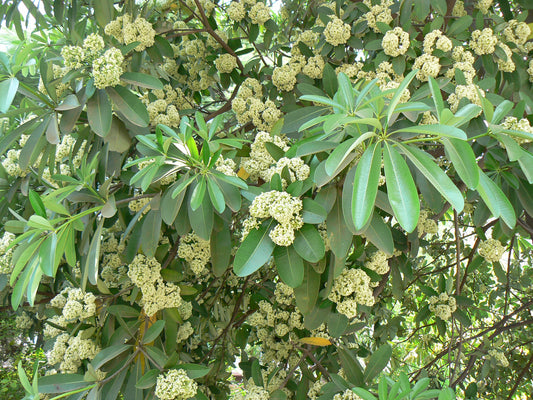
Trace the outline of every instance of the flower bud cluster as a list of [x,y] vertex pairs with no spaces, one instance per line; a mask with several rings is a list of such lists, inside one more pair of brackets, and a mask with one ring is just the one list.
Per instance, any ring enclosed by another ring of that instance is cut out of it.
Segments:
[[246,14],[246,12],[245,5],[241,2],[236,1],[232,1],[226,10],[226,12],[230,20],[237,22],[238,22],[245,18]]
[[503,30],[503,34],[507,42],[510,42],[518,45],[522,45],[526,42],[528,38],[531,33],[531,29],[526,22],[519,22],[515,19],[511,19],[508,23],[507,27]]
[[429,77],[436,78],[440,71],[441,67],[439,59],[436,57],[427,53],[423,53],[422,55],[416,58],[412,69],[419,69],[415,77],[421,81],[428,81]]
[[270,393],[265,389],[261,387],[255,385],[251,379],[245,383],[245,391],[239,391],[233,398],[233,400],[267,400],[271,399]]
[[466,98],[473,104],[481,106],[481,100],[479,94],[483,97],[485,97],[485,93],[477,88],[476,84],[469,84],[467,85],[457,85],[455,88],[455,92],[450,94],[447,100],[450,106],[450,110],[454,113],[458,110],[460,99]]
[[456,0],[456,1],[452,10],[452,16],[455,17],[460,17],[468,15],[465,9],[465,5],[463,0]]
[[51,300],[50,305],[56,308],[62,308],[62,315],[68,323],[69,322],[82,321],[95,315],[97,310],[96,302],[96,298],[93,293],[88,292],[84,292],[79,288],[74,288],[68,287],[63,290]]
[[429,299],[429,308],[431,312],[435,313],[435,316],[445,321],[451,318],[452,314],[457,308],[456,301],[454,297],[449,296],[445,293],[442,293],[438,296],[431,296]]
[[506,43],[499,42],[498,45],[504,52],[506,56],[506,60],[498,57],[497,62],[498,67],[500,71],[505,72],[512,72],[514,71],[516,67],[514,62],[512,59],[513,52],[511,50],[508,45],[504,44]]
[[12,262],[13,250],[12,248],[7,250],[8,247],[15,238],[15,235],[9,232],[5,231],[0,240],[0,274],[10,274],[13,268]]
[[371,10],[363,15],[363,17],[367,22],[368,25],[374,32],[379,33],[381,32],[376,23],[377,22],[381,22],[386,24],[390,24],[393,20],[391,11],[390,6],[394,4],[392,0],[381,0],[380,4],[374,5],[372,4],[372,0],[364,0],[363,3]]
[[120,82],[120,77],[123,72],[123,67],[124,57],[119,49],[114,48],[106,50],[104,54],[93,61],[92,66],[92,71],[95,87],[101,89],[111,86],[117,86]]
[[492,6],[493,0],[477,0],[474,5],[476,8],[480,10],[483,14],[487,14],[489,12],[489,8]]
[[200,238],[196,233],[192,232],[180,237],[177,256],[185,260],[186,260],[194,275],[198,278],[207,274],[208,270],[206,267],[211,258],[210,241]]
[[294,68],[292,64],[287,64],[275,68],[272,75],[272,82],[277,89],[281,91],[289,91],[293,90],[296,83],[296,76],[299,72],[299,69]]
[[140,52],[154,45],[155,31],[150,23],[145,19],[141,17],[136,18],[132,23],[131,19],[131,15],[125,14],[110,22],[105,26],[104,30],[106,34],[112,36],[120,43],[128,45],[135,42],[140,42],[138,46],[135,47],[135,51]]
[[428,217],[430,214],[428,210],[421,210],[419,217],[417,228],[418,236],[421,237],[426,234],[438,234],[438,227],[437,222],[433,219]]
[[294,231],[300,229],[303,225],[303,221],[301,215],[303,204],[301,199],[292,196],[286,192],[280,192],[273,190],[256,196],[249,208],[251,218],[256,221],[259,219],[272,218],[279,223],[270,231],[269,236],[276,245],[283,246],[288,246],[293,243],[295,236]]
[[132,282],[141,289],[142,297],[139,304],[144,307],[145,314],[150,317],[160,310],[167,308],[171,308],[178,307],[182,302],[180,294],[180,288],[176,285],[172,283],[165,283],[160,273],[161,267],[160,263],[154,258],[150,258],[140,254],[137,255],[129,266],[128,275]]
[[132,200],[128,203],[128,207],[132,212],[136,213],[140,211],[148,204],[148,206],[144,209],[143,214],[145,214],[150,210],[150,206],[149,203],[150,203],[152,199],[148,197],[143,197],[145,198],[141,198],[133,200]]
[[469,45],[476,54],[479,55],[491,54],[494,53],[496,44],[498,43],[498,39],[491,28],[485,28],[482,30],[476,30],[472,32],[471,39]]
[[509,362],[505,356],[504,352],[500,350],[492,349],[491,348],[488,352],[489,357],[493,358],[497,364],[505,368],[509,366]]
[[261,2],[257,2],[248,12],[248,15],[254,25],[255,24],[262,25],[271,18],[270,9],[267,5]]
[[364,400],[350,389],[346,389],[344,392],[335,394],[335,395],[332,400]]
[[365,77],[365,73],[366,72],[362,71],[363,66],[363,63],[359,62],[355,62],[357,63],[352,63],[342,64],[338,67],[335,70],[335,71],[337,75],[342,72],[343,73],[347,75],[351,80],[356,80]]
[[[510,130],[514,130],[521,131],[532,134],[533,136],[533,128],[530,124],[529,120],[527,118],[523,118],[519,120],[515,117],[506,117],[504,121],[500,124],[505,128]],[[517,137],[515,135],[514,139],[520,144],[527,143],[531,141],[530,139]]]
[[371,286],[371,279],[362,269],[345,269],[340,276],[335,279],[332,289],[328,297],[331,301],[337,303],[337,311],[351,319],[356,317],[357,313],[357,304],[372,306],[374,302],[373,292]]
[[52,350],[47,354],[48,364],[53,366],[54,365],[59,364],[59,368],[62,373],[76,373],[81,365],[83,359],[93,359],[100,349],[95,343],[94,341],[86,337],[85,332],[87,331],[79,331],[76,337],[72,337],[66,333],[59,335],[56,339]]
[[163,89],[153,90],[144,94],[141,100],[147,107],[150,119],[150,124],[153,126],[160,124],[175,128],[179,127],[180,117],[179,110],[187,108],[191,108],[189,101],[184,95],[180,88],[174,89],[170,84],[166,84]]
[[450,79],[453,79],[455,75],[455,69],[458,69],[462,71],[465,78],[467,84],[472,84],[474,78],[476,74],[476,71],[473,65],[475,61],[474,57],[470,51],[465,50],[465,48],[461,46],[457,46],[453,48],[452,57],[454,61],[453,67],[447,70],[445,76]]
[[197,392],[197,383],[186,375],[186,371],[182,369],[172,369],[158,376],[155,391],[155,395],[162,400],[183,400],[191,398],[195,396]]
[[478,251],[479,255],[489,262],[499,262],[502,256],[505,251],[505,248],[499,240],[493,239],[491,238],[483,241],[479,244]]
[[307,60],[306,65],[302,68],[302,73],[309,77],[313,79],[321,79],[323,75],[323,71],[325,66],[324,58],[320,55],[315,56],[311,57]]
[[382,275],[388,272],[390,268],[388,261],[391,257],[384,252],[379,250],[374,252],[368,261],[365,262],[364,266],[369,269],[374,271],[379,274]]
[[230,158],[226,159],[222,156],[220,156],[217,160],[215,164],[215,168],[217,171],[222,173],[228,176],[232,176],[236,177],[237,173],[235,172],[236,168],[236,164],[234,160]]
[[24,311],[21,315],[17,315],[15,319],[15,325],[17,329],[24,330],[29,329],[33,325],[33,321],[29,315],[25,312]]
[[323,33],[325,38],[326,42],[333,46],[337,46],[341,44],[345,44],[350,39],[351,33],[351,26],[343,22],[339,17],[333,16],[326,26]]
[[384,53],[392,57],[396,57],[405,54],[409,48],[410,42],[410,38],[408,33],[404,31],[401,27],[395,27],[394,29],[387,31],[382,40],[382,46]]
[[215,61],[215,65],[217,70],[221,73],[231,73],[237,66],[237,60],[233,55],[229,54],[225,53],[227,54],[221,54]]
[[446,52],[452,50],[453,45],[450,39],[446,36],[439,30],[433,30],[427,34],[424,38],[423,45],[423,49],[424,53],[431,54],[433,53],[435,44],[437,49]]

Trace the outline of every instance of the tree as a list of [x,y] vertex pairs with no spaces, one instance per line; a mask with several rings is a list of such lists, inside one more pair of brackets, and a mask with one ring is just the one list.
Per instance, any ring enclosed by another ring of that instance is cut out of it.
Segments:
[[[28,319],[47,355],[46,376],[20,374],[28,399],[47,393],[48,398],[127,399],[335,399],[462,398],[508,398],[531,393],[532,277],[533,188],[532,119],[533,45],[527,1],[392,0],[282,2],[189,0],[146,2],[100,0],[44,1],[16,1],[0,5],[1,20],[19,36],[1,56],[0,109],[3,118],[0,217],[3,223],[0,262],[0,286],[3,302]],[[233,381],[230,372],[239,365],[245,380]]]

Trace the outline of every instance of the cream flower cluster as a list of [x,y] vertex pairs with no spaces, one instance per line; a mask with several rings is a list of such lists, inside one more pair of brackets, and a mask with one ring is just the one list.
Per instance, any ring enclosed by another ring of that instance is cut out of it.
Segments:
[[[62,67],[53,63],[52,68],[53,77],[55,81],[54,85],[57,98],[61,98],[66,91],[70,89],[70,82],[63,83],[61,80],[66,74],[70,69],[66,67]],[[38,84],[38,89],[40,93],[47,94],[47,90],[43,82],[41,77]]]
[[333,16],[326,26],[323,33],[325,38],[326,42],[334,46],[337,46],[341,44],[345,44],[350,38],[351,34],[351,30],[350,25],[346,24],[339,17]]
[[489,262],[499,262],[506,248],[502,245],[500,241],[495,239],[491,238],[483,241],[479,244],[478,251],[479,255]]
[[423,113],[421,120],[419,124],[422,125],[427,125],[438,124],[438,119],[430,112],[432,111],[427,111]]
[[0,274],[10,274],[13,268],[12,261],[13,249],[6,250],[8,247],[15,238],[15,235],[9,232],[5,231],[0,240]]
[[471,39],[469,45],[476,54],[479,55],[491,54],[494,53],[496,44],[498,43],[498,39],[491,28],[485,28],[482,30],[476,30],[472,32]]
[[531,33],[531,29],[526,22],[519,22],[513,19],[509,21],[507,27],[503,30],[503,34],[507,42],[510,42],[519,45],[524,45],[528,38]]
[[313,79],[321,79],[323,75],[323,71],[325,66],[324,58],[320,55],[315,56],[311,57],[307,60],[306,65],[302,68],[302,73],[309,77]]
[[231,73],[237,66],[237,61],[235,57],[233,55],[229,54],[221,54],[215,61],[215,65],[217,70],[221,73]]
[[155,391],[155,395],[162,400],[183,400],[191,398],[196,395],[198,386],[196,382],[188,377],[185,370],[181,369],[172,369],[167,372],[158,376]]
[[267,400],[271,399],[270,393],[265,389],[261,387],[257,386],[250,380],[245,385],[245,389],[244,394],[241,390],[234,396],[233,400]]
[[[64,330],[55,327],[48,323],[45,323],[43,334],[45,338],[51,338],[55,337],[63,332]],[[46,322],[49,322],[62,328],[66,328],[68,324],[63,315],[54,315],[46,320]]]
[[276,135],[272,136],[267,132],[258,132],[251,146],[250,157],[242,160],[241,165],[250,175],[251,180],[256,180],[260,177],[276,162],[267,150],[265,146],[266,141],[272,143],[284,151],[289,150],[288,140],[283,137]]
[[[530,124],[528,119],[524,118],[519,120],[515,117],[506,117],[501,126],[507,129],[521,131],[533,134],[533,128]],[[514,137],[515,140],[520,144],[529,143],[531,140],[526,138]]]
[[[200,5],[201,5],[204,10],[204,11],[208,16],[212,13],[216,6],[212,1],[208,0],[199,0]],[[195,0],[186,0],[186,4],[188,5],[190,9],[195,10],[197,10],[197,6]],[[199,14],[198,11],[197,14]]]
[[160,310],[167,308],[171,308],[178,307],[182,302],[180,294],[180,288],[176,285],[172,283],[165,283],[160,273],[161,267],[160,263],[154,258],[149,258],[141,254],[137,255],[129,266],[128,275],[132,282],[141,289],[142,294],[142,298],[139,303],[144,309],[147,316],[151,316]]
[[103,55],[95,59],[92,64],[92,72],[95,86],[99,89],[111,86],[117,86],[120,82],[120,77],[123,72],[123,67],[124,57],[119,49],[114,48],[106,50]]
[[438,227],[437,222],[433,219],[429,218],[430,214],[429,210],[421,210],[419,217],[417,228],[418,236],[421,237],[425,234],[438,234]]
[[140,42],[138,46],[135,47],[135,51],[140,52],[154,45],[155,31],[150,23],[145,19],[141,17],[136,18],[132,23],[131,19],[131,15],[125,14],[110,22],[105,26],[104,30],[106,34],[114,37],[120,43],[128,45],[135,42]]
[[186,260],[193,273],[198,277],[205,276],[208,272],[206,266],[209,262],[211,258],[210,241],[200,238],[196,233],[192,232],[185,235],[180,238],[178,250],[178,256],[183,259]]
[[344,392],[335,394],[335,397],[334,395],[333,400],[361,400],[363,399],[351,390],[350,389],[346,389]]
[[94,58],[96,58],[104,48],[105,44],[103,39],[99,34],[93,33],[86,37],[83,42],[84,57],[85,61],[92,62]]
[[470,84],[466,85],[457,85],[455,88],[455,92],[450,94],[447,100],[450,106],[450,110],[454,113],[458,110],[459,103],[461,99],[466,98],[473,104],[481,106],[481,100],[479,94],[483,97],[485,97],[485,93],[477,88],[476,84]]
[[361,78],[365,78],[365,73],[366,72],[362,71],[363,66],[363,63],[359,62],[355,62],[357,63],[352,63],[342,64],[338,67],[335,70],[335,71],[337,75],[342,72],[343,73],[347,75],[351,80],[356,80]]
[[351,319],[356,317],[357,313],[357,304],[372,306],[374,302],[373,292],[371,286],[371,279],[362,269],[345,269],[340,276],[335,279],[332,289],[328,297],[331,301],[337,303],[337,311]]
[[454,61],[453,67],[447,70],[445,76],[450,79],[453,79],[455,75],[455,69],[460,69],[463,73],[467,84],[472,84],[474,78],[476,74],[476,71],[473,65],[475,61],[474,57],[470,51],[465,50],[465,48],[461,46],[457,46],[453,48],[452,57]]
[[505,356],[504,352],[500,350],[492,349],[488,350],[488,355],[495,360],[497,364],[505,368],[509,366],[509,362]]
[[489,12],[489,8],[492,6],[493,0],[477,0],[475,3],[475,7],[480,10],[483,14],[487,14]]
[[270,9],[268,6],[261,2],[257,2],[248,12],[248,15],[254,25],[255,24],[262,25],[271,18]]
[[441,293],[439,296],[431,296],[428,301],[429,303],[429,308],[431,312],[435,313],[435,316],[443,320],[447,320],[451,318],[452,314],[457,308],[456,301],[454,297],[449,296],[445,293]]
[[282,114],[273,101],[269,100],[262,102],[262,86],[258,80],[251,78],[247,78],[243,83],[236,97],[232,102],[232,109],[235,113],[239,123],[244,124],[251,122],[259,129],[263,131],[270,131],[276,122],[281,118]]
[[318,41],[320,35],[318,33],[311,30],[305,30],[298,35],[296,40],[296,44],[299,42],[301,42],[308,46],[311,49],[315,47]]
[[393,5],[393,0],[381,0],[380,4],[374,5],[372,4],[372,0],[364,0],[363,3],[371,10],[362,16],[367,22],[368,25],[374,32],[379,33],[381,32],[376,23],[377,22],[381,22],[386,24],[390,24],[393,20],[391,11],[389,6]]
[[17,329],[24,330],[28,329],[32,326],[33,322],[33,321],[29,315],[25,312],[24,311],[21,315],[17,315],[15,319],[15,325]]
[[452,16],[455,17],[460,17],[468,15],[465,9],[465,5],[463,0],[456,0],[456,1],[452,10]]
[[293,243],[295,236],[294,231],[300,229],[303,225],[303,221],[301,215],[303,204],[301,199],[292,196],[286,192],[280,192],[273,190],[256,196],[249,208],[251,218],[258,223],[257,220],[268,218],[272,218],[279,223],[270,231],[269,236],[276,245],[283,246],[289,246]]
[[175,89],[169,84],[165,84],[163,89],[153,90],[144,94],[141,100],[146,106],[149,114],[151,126],[155,126],[161,124],[175,128],[179,127],[180,119],[179,110],[189,108],[191,108],[189,101],[179,88]]
[[[310,167],[304,163],[302,159],[297,157],[293,158],[282,157],[277,161],[275,165],[266,170],[261,176],[266,181],[270,181],[273,175],[277,173],[281,176],[283,169],[287,167],[290,177],[291,181],[300,180],[298,181],[303,181],[309,177],[310,171]],[[286,187],[288,183],[285,179],[282,178],[283,187]]]
[[54,365],[59,364],[59,368],[62,373],[76,373],[81,364],[83,359],[93,359],[96,354],[100,351],[100,348],[96,345],[94,341],[86,337],[85,331],[79,331],[76,337],[72,337],[66,333],[59,335],[56,339],[52,350],[47,354],[48,364],[53,366]]
[[121,245],[122,250],[115,252],[111,252],[104,255],[102,262],[102,270],[100,274],[105,285],[109,288],[114,288],[123,287],[127,286],[130,282],[129,278],[127,275],[127,268],[122,260],[119,255],[119,251],[121,254],[125,245]]
[[233,21],[238,22],[245,18],[246,14],[246,12],[245,5],[241,2],[240,2],[235,1],[231,2],[226,10],[226,12],[229,18]]
[[386,274],[390,269],[388,261],[391,257],[384,252],[380,250],[374,252],[368,261],[365,262],[364,266],[369,269],[372,270],[381,275]]
[[452,50],[453,45],[450,39],[446,36],[439,30],[433,30],[427,34],[424,38],[423,45],[423,51],[428,54],[432,54],[436,46],[437,49],[446,52]]
[[286,64],[282,66],[275,68],[272,75],[272,82],[278,90],[283,91],[289,91],[293,90],[296,83],[296,75],[300,72],[290,64]]
[[79,288],[74,288],[68,287],[63,290],[51,300],[50,305],[53,307],[62,309],[62,316],[69,322],[78,320],[82,321],[95,315],[97,310],[96,302],[96,298],[93,293],[88,292],[84,292]]
[[194,333],[194,329],[189,321],[187,321],[180,325],[180,326],[177,333],[177,340],[176,338],[177,344],[186,340]]
[[[152,199],[148,197],[144,197],[146,198],[141,198],[133,200],[128,203],[128,207],[132,212],[136,213],[142,210],[147,204],[151,202]],[[146,214],[150,209],[150,205],[149,205],[144,209],[143,214]]]
[[217,160],[215,164],[215,168],[217,171],[222,173],[228,176],[237,176],[237,173],[235,172],[236,168],[236,164],[234,160],[230,158],[226,159],[222,156],[220,156]]
[[412,69],[418,69],[416,76],[420,81],[428,81],[430,77],[436,78],[440,71],[441,67],[440,62],[438,58],[432,55],[425,53],[416,58]]
[[505,72],[512,72],[516,69],[515,64],[512,59],[513,52],[511,50],[507,44],[500,42],[499,41],[498,45],[504,52],[506,56],[505,60],[498,57],[497,62],[498,67],[500,71]]
[[64,46],[61,51],[61,55],[64,60],[65,67],[69,69],[69,70],[73,69],[77,69],[82,67],[85,56],[84,49],[79,46]]
[[382,46],[384,53],[390,56],[395,57],[405,54],[409,48],[410,42],[410,38],[408,33],[404,31],[401,27],[395,27],[394,29],[387,31],[382,40]]

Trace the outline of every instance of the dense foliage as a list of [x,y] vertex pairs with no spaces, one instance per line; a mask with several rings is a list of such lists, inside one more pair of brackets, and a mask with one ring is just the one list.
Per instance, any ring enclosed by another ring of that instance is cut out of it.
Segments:
[[[0,299],[17,313],[17,326],[44,349],[48,361],[31,375],[18,368],[27,398],[112,399],[387,399],[520,398],[533,392],[532,303],[533,155],[530,150],[533,137],[533,43],[530,1],[446,0],[283,1],[271,4],[256,0],[70,1],[6,1],[0,8],[3,24],[16,35],[0,59],[0,110],[2,117],[0,184]],[[231,376],[242,368],[242,382]]]

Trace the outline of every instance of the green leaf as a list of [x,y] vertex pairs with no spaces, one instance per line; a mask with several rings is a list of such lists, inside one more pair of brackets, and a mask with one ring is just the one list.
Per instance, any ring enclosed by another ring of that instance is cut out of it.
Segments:
[[112,107],[108,95],[105,90],[99,88],[87,104],[87,116],[90,127],[96,134],[102,137],[106,137],[110,133],[112,122]]
[[337,349],[340,362],[345,372],[347,380],[354,385],[359,386],[363,386],[364,382],[363,375],[360,364],[359,363],[350,350],[343,347],[339,347],[338,350]]
[[514,103],[508,100],[505,100],[499,104],[494,111],[494,113],[491,121],[489,122],[492,124],[497,124],[506,116],[507,116],[514,106]]
[[164,87],[161,81],[157,78],[151,75],[146,74],[137,72],[126,72],[119,78],[124,82],[137,86],[150,89],[157,90],[163,90]]
[[401,226],[408,232],[412,232],[417,226],[420,211],[420,207],[418,195],[416,187],[406,162],[400,154],[386,142],[383,156],[388,197],[396,218]]
[[480,168],[479,172],[480,176],[479,184],[476,189],[487,206],[490,210],[494,217],[499,218],[500,216],[508,227],[513,228],[516,223],[516,216],[513,208],[510,202],[496,183],[494,183]]
[[402,132],[406,132],[424,134],[434,135],[438,136],[454,138],[458,139],[467,140],[466,133],[462,130],[453,126],[436,124],[432,125],[417,125],[404,128],[394,131],[394,133]]
[[304,260],[315,263],[321,260],[325,254],[325,246],[323,240],[318,231],[313,225],[308,224],[304,224],[302,228],[295,232],[295,237],[293,245],[296,251]]
[[317,201],[310,198],[304,198],[303,203],[302,218],[304,223],[315,224],[319,224],[325,221],[327,215],[326,211],[322,205]]
[[39,248],[39,264],[41,269],[43,273],[50,277],[55,277],[55,261],[57,242],[57,237],[55,232],[50,232]]
[[192,192],[190,206],[193,211],[196,211],[200,206],[204,199],[206,188],[206,180],[203,176],[199,176],[197,179],[197,183]]
[[350,111],[354,109],[354,93],[351,81],[345,74],[341,72],[337,75],[338,85],[339,89],[338,90],[343,100],[345,105],[347,106]]
[[435,106],[439,120],[440,122],[440,118],[443,108],[444,110],[444,103],[439,85],[434,78],[430,76],[429,79],[429,86]]
[[478,169],[475,155],[470,145],[466,142],[462,140],[450,138],[442,138],[442,142],[445,148],[445,153],[448,159],[452,161],[455,169],[459,176],[467,186],[469,189],[475,189],[479,183],[479,169]]
[[164,320],[158,320],[150,326],[144,335],[142,341],[143,344],[151,343],[152,342],[160,335],[162,331],[165,326],[166,321]]
[[342,208],[342,201],[340,196],[338,196],[332,209],[328,215],[326,225],[331,249],[337,258],[341,258],[345,257],[351,247],[353,236],[345,223]]
[[82,290],[85,290],[86,284],[87,284],[87,278],[91,284],[96,285],[98,276],[98,269],[100,257],[101,233],[105,219],[101,218],[94,233],[90,244],[89,249],[82,273]]
[[265,264],[270,258],[274,249],[275,245],[269,237],[269,233],[274,224],[272,219],[269,223],[265,223],[260,227],[251,231],[242,242],[235,256],[233,267],[234,271],[237,276],[244,277],[252,274]]
[[353,221],[356,230],[361,230],[367,223],[373,211],[378,188],[379,179],[381,170],[382,151],[381,144],[372,144],[366,149],[357,165],[354,178],[353,190],[351,200],[351,214]]
[[453,207],[453,208],[459,212],[463,211],[464,203],[463,195],[442,169],[437,166],[437,165],[427,153],[415,147],[408,145],[404,145],[400,143],[399,147],[401,150],[415,166],[439,192]]
[[30,383],[27,375],[22,366],[22,361],[19,361],[17,368],[17,371],[19,379],[22,385],[28,394],[29,393],[33,393],[33,389],[31,384]]
[[232,247],[230,229],[225,223],[222,229],[211,236],[210,246],[211,250],[211,263],[215,276],[219,277],[224,274],[230,264],[231,253]]
[[134,346],[126,344],[117,344],[119,345],[114,345],[103,349],[95,356],[91,362],[91,365],[96,369],[100,368],[108,362],[119,356],[121,354],[130,349]]
[[325,166],[325,170],[328,175],[333,175],[333,174],[351,152],[359,146],[366,140],[376,135],[374,132],[368,132],[356,138],[350,139],[343,142],[337,145],[326,161]]
[[284,116],[284,123],[281,132],[283,134],[298,132],[301,126],[305,123],[313,119],[326,113],[327,112],[327,108],[319,106],[310,106],[308,107],[304,107],[291,111]]
[[12,77],[0,83],[0,113],[6,113],[9,109],[13,101],[18,89],[19,83],[17,78]]
[[208,193],[212,204],[215,209],[218,213],[222,213],[225,209],[226,205],[223,192],[221,190],[215,179],[206,176]]
[[188,205],[188,213],[190,225],[198,236],[205,240],[209,240],[212,232],[214,220],[213,209],[211,202],[208,196],[204,196],[204,198],[199,208],[193,211],[189,200]]
[[394,251],[394,244],[393,240],[392,233],[389,226],[383,221],[382,217],[375,213],[372,217],[370,223],[366,229],[365,228],[364,234],[377,248],[390,255],[392,255]]
[[388,106],[387,117],[387,125],[390,120],[391,122],[391,117],[401,99],[402,94],[414,78],[418,70],[413,70],[404,78],[399,86],[396,90],[394,95],[390,101]]
[[379,374],[388,364],[392,355],[392,347],[387,343],[379,347],[371,356],[368,362],[364,372],[364,378],[365,382],[369,382]]
[[143,252],[147,257],[153,257],[157,249],[161,232],[162,219],[161,216],[161,210],[150,210],[147,214],[143,219],[142,234],[143,239],[141,245]]
[[177,368],[184,369],[187,373],[188,377],[192,379],[197,379],[201,378],[205,376],[210,372],[211,368],[203,365],[197,364],[188,363],[185,363],[177,365]]
[[45,218],[36,214],[31,216],[30,217],[27,223],[28,227],[43,230],[53,230],[54,228],[52,224]]
[[46,213],[46,209],[43,202],[40,197],[35,191],[31,190],[30,190],[28,194],[28,197],[32,206],[32,207],[37,215],[42,217],[45,218],[47,217]]
[[148,112],[146,108],[139,98],[127,88],[121,86],[117,86],[113,88],[109,86],[106,90],[119,112],[123,114],[126,119],[133,124],[142,127],[147,127],[150,120]]
[[179,187],[188,176],[189,175],[184,175],[176,182],[166,190],[161,199],[161,216],[163,221],[168,225],[172,225],[177,215],[182,203],[185,196],[185,190],[182,190],[174,199],[173,194],[174,190]]
[[302,284],[296,288],[293,289],[297,307],[304,316],[313,310],[317,301],[320,287],[320,275],[315,271],[311,265],[306,263],[304,266],[304,278]]
[[98,24],[103,28],[113,19],[114,15],[114,9],[112,0],[94,0],[93,4],[94,10],[94,15]]
[[344,112],[345,113],[349,112],[348,111],[345,106],[344,106],[337,102],[329,98],[324,96],[308,95],[302,95],[304,96],[300,96],[300,100],[304,100],[326,105],[334,108]]
[[137,382],[135,386],[136,388],[141,389],[147,389],[152,387],[156,384],[158,375],[161,373],[158,369],[153,369],[148,371],[137,381]]
[[75,390],[82,388],[87,387],[88,382],[84,380],[84,375],[78,374],[54,374],[52,375],[44,376],[39,379],[39,393],[47,394],[62,393]]
[[119,315],[123,318],[138,318],[139,316],[139,311],[136,309],[130,306],[124,305],[112,305],[107,308],[108,312],[113,315]]
[[302,258],[297,253],[292,246],[287,247],[281,246],[277,246],[274,251],[274,259],[280,277],[284,283],[293,288],[299,287],[302,283],[304,278],[304,266]]

